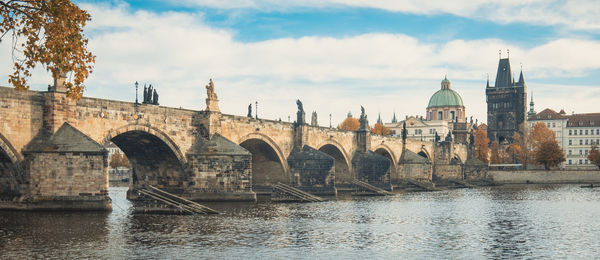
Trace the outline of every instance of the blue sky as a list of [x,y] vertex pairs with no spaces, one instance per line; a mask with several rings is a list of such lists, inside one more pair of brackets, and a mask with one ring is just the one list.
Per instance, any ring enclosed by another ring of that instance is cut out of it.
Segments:
[[[401,0],[397,1],[317,0],[296,1],[254,0],[175,0],[165,1],[76,1],[81,7],[90,11],[93,20],[84,30],[90,41],[90,48],[97,56],[96,69],[86,84],[86,96],[130,100],[135,96],[132,83],[136,81],[154,85],[161,96],[161,105],[199,109],[204,109],[204,86],[209,78],[214,78],[223,113],[245,115],[248,104],[259,100],[259,115],[265,118],[285,120],[295,113],[295,99],[300,98],[304,102],[306,110],[317,110],[321,125],[328,125],[330,113],[336,126],[350,109],[356,115],[361,104],[366,108],[372,124],[380,112],[384,121],[389,121],[394,111],[399,118],[408,115],[423,115],[430,96],[440,88],[440,82],[447,74],[454,89],[461,94],[468,114],[485,121],[485,83],[488,73],[493,85],[500,48],[504,58],[509,48],[513,70],[517,78],[522,63],[529,92],[534,92],[537,111],[547,107],[578,112],[600,112],[596,105],[600,93],[600,5],[594,1],[527,0],[523,1],[431,1]],[[31,80],[32,88],[41,90],[51,81],[41,68]],[[0,61],[0,67],[10,72],[9,62]],[[6,82],[6,76],[0,76],[0,82]]]

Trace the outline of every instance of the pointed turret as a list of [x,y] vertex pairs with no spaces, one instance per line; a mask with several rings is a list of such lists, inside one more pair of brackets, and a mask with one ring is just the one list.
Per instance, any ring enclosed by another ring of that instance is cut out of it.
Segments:
[[391,123],[397,123],[397,119],[394,111],[393,116]]
[[383,124],[381,118],[380,113],[378,113],[378,117],[377,122],[379,124]]
[[510,59],[506,58],[505,59],[501,59],[500,58],[496,77],[495,86],[497,88],[502,88],[511,87],[513,82],[514,82],[509,60]]
[[[534,116],[536,113],[534,109],[533,93],[531,93],[531,100],[529,106],[530,104],[530,109],[527,114],[528,116],[529,117]],[[521,79],[518,81],[521,82]],[[522,74],[521,72],[521,76],[522,78]]]

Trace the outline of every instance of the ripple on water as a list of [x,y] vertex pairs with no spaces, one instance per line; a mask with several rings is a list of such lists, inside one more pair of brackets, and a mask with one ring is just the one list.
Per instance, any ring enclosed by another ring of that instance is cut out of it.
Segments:
[[373,197],[315,203],[262,203],[256,204],[240,203],[212,204],[225,214],[202,216],[134,215],[130,204],[125,198],[126,188],[110,188],[114,209],[111,213],[36,212],[0,212],[0,258],[140,258],[248,258],[499,258],[600,258],[599,190],[593,189],[582,189],[575,185],[551,185],[547,186],[515,186],[424,192],[405,193],[390,197]]

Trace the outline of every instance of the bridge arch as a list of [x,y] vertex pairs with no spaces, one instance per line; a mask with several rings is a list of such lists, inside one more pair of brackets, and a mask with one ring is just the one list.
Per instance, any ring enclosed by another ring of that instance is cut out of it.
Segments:
[[289,174],[289,167],[286,158],[278,145],[269,137],[260,133],[251,133],[239,139],[239,145],[248,150],[252,155],[252,185],[256,191],[260,191],[264,189],[270,189],[270,186],[277,184],[277,182],[289,183],[291,180]]
[[22,175],[21,176],[21,171],[19,155],[12,145],[10,143],[7,138],[0,134],[0,198],[5,197],[16,197],[19,193],[19,186]]
[[426,149],[422,148],[418,153],[417,151],[417,154],[424,157],[430,161],[432,161],[432,158],[430,154]]
[[453,155],[453,159],[456,160],[458,160],[459,163],[463,164],[465,163],[465,159],[464,161],[459,154],[455,153]]
[[384,144],[381,144],[374,149],[375,153],[382,155],[386,157],[390,160],[390,169],[392,173],[396,173],[397,162],[396,157],[393,152],[388,146]]
[[318,145],[318,150],[327,154],[331,156],[335,159],[334,165],[335,171],[335,182],[338,184],[342,184],[349,183],[353,180],[352,172],[352,168],[351,161],[347,153],[341,144],[333,140],[328,140],[319,146]]
[[137,188],[146,185],[151,185],[174,192],[179,192],[183,189],[185,184],[184,168],[186,161],[177,145],[166,134],[155,128],[143,125],[128,125],[109,131],[102,142],[110,141],[119,147],[125,154],[129,160],[132,170],[130,187]]

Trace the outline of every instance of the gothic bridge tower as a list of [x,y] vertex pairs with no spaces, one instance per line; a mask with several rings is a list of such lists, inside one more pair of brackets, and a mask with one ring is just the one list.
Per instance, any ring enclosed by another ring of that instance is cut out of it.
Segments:
[[487,113],[487,118],[488,128],[487,133],[490,141],[496,141],[500,143],[505,142],[510,142],[514,132],[518,132],[521,125],[526,123],[527,103],[527,87],[524,80],[522,68],[518,81],[514,81],[513,75],[510,64],[509,57],[505,58],[500,58],[494,87],[490,86],[488,77],[486,89]]

